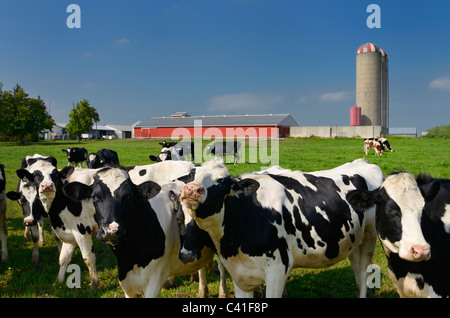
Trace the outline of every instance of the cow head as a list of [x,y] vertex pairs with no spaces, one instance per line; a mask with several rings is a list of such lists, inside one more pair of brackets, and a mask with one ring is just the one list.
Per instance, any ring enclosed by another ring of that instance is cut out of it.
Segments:
[[93,177],[94,182],[90,185],[75,181],[67,183],[64,187],[64,193],[71,198],[79,201],[89,199],[93,202],[96,212],[96,220],[99,226],[99,230],[97,234],[97,238],[113,246],[117,244],[124,236],[127,227],[127,223],[133,216],[133,212],[137,209],[142,209],[142,204],[149,204],[148,200],[158,194],[161,188],[158,184],[148,181],[138,186],[132,183],[126,171],[119,168],[102,168]]
[[181,203],[189,212],[194,219],[199,218],[206,218],[222,211],[223,202],[226,196],[243,190],[246,195],[252,193],[258,189],[259,185],[257,181],[248,179],[240,180],[230,177],[228,170],[224,165],[216,162],[207,162],[201,166],[192,169],[189,175],[177,179],[186,183],[180,198]]
[[440,184],[435,182],[422,191],[419,188],[415,179],[410,173],[404,172],[400,172],[388,175],[380,188],[372,191],[360,190],[350,191],[347,195],[347,199],[352,206],[356,209],[367,208],[376,204],[376,226],[380,240],[388,257],[390,253],[398,253],[399,257],[409,261],[421,261],[431,259],[430,245],[426,241],[422,232],[421,225],[422,212],[426,201],[431,201],[439,190]]
[[[226,197],[230,195],[248,195],[255,192],[259,187],[259,183],[251,179],[245,179],[241,180],[230,177],[228,170],[224,165],[216,162],[208,162],[199,167],[193,168],[189,174],[177,179],[186,183],[180,196],[180,201],[190,217],[194,219],[197,224],[188,223],[185,239],[179,255],[180,259],[184,262],[189,262],[194,261],[200,258],[200,249],[204,246],[213,247],[213,244],[208,244],[208,241],[212,243],[211,238],[205,231],[222,231],[223,229],[209,228],[209,218],[220,217]],[[218,224],[222,222],[212,222]],[[219,237],[223,234],[219,232]]]
[[208,233],[200,228],[190,215],[184,212],[182,208],[178,197],[171,190],[170,197],[174,206],[176,220],[179,228],[181,246],[179,254],[179,259],[185,263],[195,262],[202,257],[202,252],[205,247],[212,249],[214,249],[214,245]]
[[[24,172],[25,170],[24,171],[18,170],[17,173],[20,179],[17,191],[9,191],[6,195],[10,200],[17,201],[20,206],[21,206],[23,214],[23,222],[24,226],[35,226],[42,216],[47,216],[47,215],[38,196],[37,182],[35,182],[32,174]],[[23,176],[22,177],[22,173],[27,174],[27,177]]]

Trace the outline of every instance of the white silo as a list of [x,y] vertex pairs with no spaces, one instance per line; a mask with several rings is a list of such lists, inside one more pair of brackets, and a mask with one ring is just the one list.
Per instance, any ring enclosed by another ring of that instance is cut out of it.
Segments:
[[356,53],[356,105],[361,108],[361,126],[377,126],[388,127],[388,69],[387,56],[384,50],[372,43],[367,43],[360,46]]

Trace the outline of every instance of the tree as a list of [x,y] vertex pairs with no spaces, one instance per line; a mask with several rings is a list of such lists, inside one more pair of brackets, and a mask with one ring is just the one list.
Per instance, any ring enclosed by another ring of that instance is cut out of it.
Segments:
[[67,123],[66,129],[69,133],[77,136],[77,139],[79,142],[81,134],[85,133],[92,129],[93,125],[100,121],[99,115],[94,107],[90,106],[89,100],[84,99],[76,104],[69,114],[70,119],[68,125]]
[[8,138],[15,137],[19,138],[20,143],[24,143],[26,136],[32,139],[36,139],[38,133],[46,129],[51,129],[55,123],[52,117],[48,114],[45,103],[40,97],[36,98],[29,98],[28,95],[18,83],[12,91],[7,91],[3,92],[0,87],[0,133]]

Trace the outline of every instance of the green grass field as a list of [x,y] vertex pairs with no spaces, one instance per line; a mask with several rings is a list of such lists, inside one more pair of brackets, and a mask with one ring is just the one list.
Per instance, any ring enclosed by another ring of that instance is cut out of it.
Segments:
[[[94,291],[90,290],[88,271],[82,260],[79,250],[75,251],[72,263],[80,265],[82,276],[81,288],[69,289],[65,283],[54,284],[58,269],[58,251],[47,221],[45,235],[46,245],[39,248],[40,260],[38,264],[31,263],[31,253],[32,243],[23,241],[22,211],[17,203],[8,200],[7,205],[9,260],[0,266],[0,297],[109,297],[124,297],[123,293],[118,283],[116,261],[104,244],[94,239],[99,279],[99,288]],[[348,139],[344,138],[331,140],[312,138],[279,140],[279,152],[273,152],[274,157],[278,153],[280,166],[294,170],[311,171],[329,169],[355,159],[365,157],[370,162],[379,165],[385,175],[397,170],[406,170],[416,174],[423,171],[430,173],[433,177],[450,178],[450,142],[446,139],[410,138],[393,137],[389,139],[395,151],[376,157],[373,152],[365,156],[362,139]],[[117,150],[122,166],[150,164],[149,155],[158,153],[160,147],[157,140],[114,140],[110,141],[84,141],[80,143],[69,141],[49,142],[21,145],[13,143],[0,143],[0,162],[6,165],[7,191],[15,190],[18,180],[15,172],[24,156],[36,153],[53,156],[58,159],[58,168],[64,167],[67,163],[66,155],[60,149],[70,147],[85,147],[90,153],[105,148]],[[319,270],[295,269],[288,280],[287,287],[289,297],[356,297],[354,277],[348,261],[344,261],[328,269]],[[369,297],[398,297],[387,274],[385,258],[378,242],[373,262],[381,267],[382,274],[381,287],[370,291]],[[162,297],[196,297],[198,284],[185,277],[177,277],[174,287],[163,290]],[[277,161],[268,162],[227,164],[231,175],[236,176],[245,172],[256,171]],[[208,275],[210,281],[209,285],[210,297],[218,297],[218,276],[216,270],[212,270]],[[233,297],[232,281],[228,278],[228,287]],[[254,149],[255,145],[251,144],[246,149]]]

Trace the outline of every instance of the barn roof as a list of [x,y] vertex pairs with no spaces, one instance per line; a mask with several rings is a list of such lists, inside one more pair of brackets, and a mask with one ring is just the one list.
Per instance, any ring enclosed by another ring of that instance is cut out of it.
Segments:
[[168,127],[194,127],[194,121],[201,120],[201,125],[204,127],[235,127],[258,126],[298,126],[298,124],[290,114],[267,114],[265,115],[232,115],[210,116],[173,117],[152,117],[136,126],[139,127],[151,128]]

